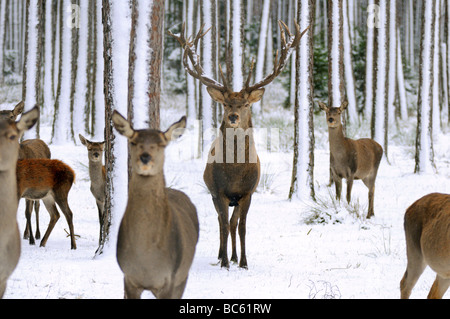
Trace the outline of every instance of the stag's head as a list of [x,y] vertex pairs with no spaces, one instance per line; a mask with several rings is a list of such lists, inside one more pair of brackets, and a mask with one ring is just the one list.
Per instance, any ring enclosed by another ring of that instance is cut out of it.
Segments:
[[114,126],[120,134],[128,138],[130,145],[131,163],[132,171],[142,176],[154,176],[163,172],[164,162],[164,155],[165,149],[169,142],[179,137],[183,133],[186,126],[186,117],[182,117],[179,121],[171,125],[167,131],[163,132],[154,129],[134,130],[130,122],[125,119],[121,114],[116,111],[114,111],[112,118]]
[[329,128],[336,128],[342,126],[341,115],[344,112],[348,105],[348,101],[344,101],[340,107],[329,107],[325,104],[322,102],[318,102],[320,108],[326,112],[326,116],[327,124]]
[[[282,49],[280,54],[277,52],[275,59],[273,72],[257,83],[250,85],[254,65],[254,61],[252,61],[248,77],[243,87],[238,93],[231,90],[227,79],[219,66],[222,82],[222,84],[205,74],[200,62],[201,60],[197,52],[199,42],[209,30],[203,32],[204,25],[202,26],[196,36],[186,39],[185,32],[185,24],[183,24],[181,32],[178,36],[169,31],[168,33],[179,42],[184,51],[183,58],[183,63],[187,73],[198,80],[207,87],[207,90],[213,100],[223,105],[224,109],[224,114],[223,123],[225,127],[234,128],[242,127],[247,128],[251,118],[251,105],[261,100],[265,91],[264,87],[271,83],[283,70],[289,57],[292,52],[298,45],[302,36],[305,34],[309,27],[300,33],[299,25],[295,22],[296,30],[295,35],[291,34],[285,23],[279,20],[279,25],[281,32]],[[229,61],[227,61],[227,71],[229,71]],[[286,32],[289,36],[286,40]]]

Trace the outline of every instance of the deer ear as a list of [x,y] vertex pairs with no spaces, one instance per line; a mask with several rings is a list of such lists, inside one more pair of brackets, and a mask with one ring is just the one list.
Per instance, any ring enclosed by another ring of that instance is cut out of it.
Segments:
[[27,112],[22,115],[19,121],[16,122],[16,126],[19,131],[23,132],[30,129],[35,125],[38,120],[39,116],[39,110],[38,106],[35,106],[34,108]]
[[250,104],[256,103],[256,102],[260,101],[265,92],[265,89],[263,88],[261,89],[255,90],[250,93],[248,97],[248,100]]
[[120,113],[115,110],[114,111],[112,117],[112,119],[115,129],[122,135],[128,138],[129,140],[133,136],[135,132],[131,125]]
[[318,101],[319,106],[322,110],[327,111],[328,111],[328,106],[322,102]]
[[348,105],[348,101],[344,101],[341,106],[340,109],[341,113],[342,112],[346,109]]
[[212,99],[216,102],[223,104],[225,101],[225,99],[223,94],[221,91],[211,87],[207,87],[207,90]]
[[24,102],[22,101],[18,103],[13,110],[13,113],[15,117],[16,117],[21,114],[23,113],[24,109]]
[[86,145],[88,144],[86,139],[80,134],[79,133],[79,138],[81,142],[84,146],[88,146]]
[[163,133],[167,141],[172,141],[179,138],[184,133],[186,126],[186,118],[184,115],[179,121],[171,125],[167,131]]

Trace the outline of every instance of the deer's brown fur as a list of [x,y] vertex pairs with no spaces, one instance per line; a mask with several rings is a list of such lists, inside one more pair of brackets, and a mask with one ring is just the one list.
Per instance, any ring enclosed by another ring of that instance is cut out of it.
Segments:
[[407,267],[400,284],[401,292],[401,298],[405,299],[409,297],[414,286],[427,265],[436,272],[436,278],[427,297],[433,299],[441,299],[447,290],[450,284],[450,195],[437,193],[432,193],[421,198],[412,204],[406,211],[404,218],[404,226],[406,243],[407,261]]
[[124,274],[125,298],[139,298],[143,290],[149,290],[158,298],[181,298],[185,288],[190,268],[193,260],[199,232],[199,227],[196,209],[186,194],[177,190],[166,188],[163,169],[164,163],[164,149],[173,138],[173,134],[176,129],[184,129],[186,122],[185,117],[170,127],[168,131],[162,132],[155,130],[134,130],[129,122],[121,115],[115,111],[112,118],[115,127],[118,132],[128,138],[130,142],[131,164],[132,170],[127,205],[120,227],[117,244],[117,260]]
[[17,197],[32,200],[42,200],[50,215],[50,221],[46,232],[40,243],[40,247],[45,247],[48,238],[60,216],[56,204],[58,204],[66,219],[69,227],[71,240],[71,249],[76,249],[76,244],[73,225],[73,215],[68,203],[68,195],[73,183],[75,179],[75,173],[68,165],[58,160],[46,159],[26,159],[17,161]]
[[374,200],[375,182],[379,166],[383,153],[383,149],[377,142],[372,139],[366,138],[355,140],[345,137],[341,120],[342,115],[347,106],[347,102],[344,102],[339,108],[329,107],[323,103],[319,102],[319,106],[326,112],[326,118],[329,132],[330,160],[331,175],[336,187],[336,196],[339,200],[341,196],[343,178],[347,179],[347,201],[350,203],[353,181],[360,179],[369,188],[369,206],[367,218],[374,216]]
[[17,187],[16,170],[19,148],[19,139],[25,131],[34,126],[37,121],[39,114],[39,109],[36,107],[23,115],[19,121],[8,120],[0,119],[0,198],[2,198],[2,203],[0,207],[0,298],[3,297],[6,287],[7,280],[14,270],[20,257],[21,247],[19,230],[17,222],[17,212],[18,204]]

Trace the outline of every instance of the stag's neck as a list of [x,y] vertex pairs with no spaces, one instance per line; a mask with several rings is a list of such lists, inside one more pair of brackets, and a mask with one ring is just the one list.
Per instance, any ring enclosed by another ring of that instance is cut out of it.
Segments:
[[345,147],[347,143],[347,140],[344,135],[342,125],[339,126],[335,128],[329,128],[329,136],[330,152],[334,154],[341,153],[345,151]]

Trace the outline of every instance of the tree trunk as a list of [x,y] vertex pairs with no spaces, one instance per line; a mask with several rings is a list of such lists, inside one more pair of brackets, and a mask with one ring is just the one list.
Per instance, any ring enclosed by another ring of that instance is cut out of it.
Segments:
[[313,48],[313,39],[314,31],[313,24],[315,12],[315,0],[310,0],[306,1],[302,0],[298,0],[298,15],[297,20],[300,21],[300,30],[304,30],[311,24],[311,29],[304,35],[296,51],[296,88],[295,115],[294,158],[293,171],[289,196],[290,200],[294,195],[300,199],[305,199],[310,198],[315,200],[314,181],[313,170],[314,172],[314,144],[315,146],[313,117],[314,111],[313,60],[314,53]]
[[420,58],[419,81],[417,120],[416,150],[415,159],[415,173],[427,173],[435,171],[434,156],[432,133],[433,119],[432,115],[433,87],[434,80],[433,69],[435,25],[435,9],[436,1],[432,0],[423,0],[422,15],[422,28]]

